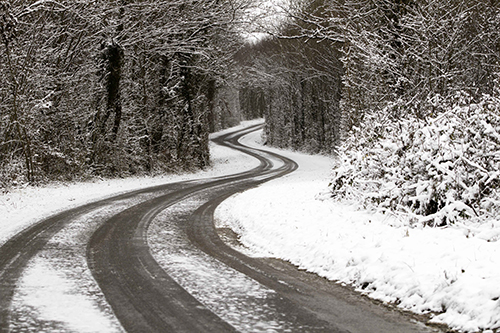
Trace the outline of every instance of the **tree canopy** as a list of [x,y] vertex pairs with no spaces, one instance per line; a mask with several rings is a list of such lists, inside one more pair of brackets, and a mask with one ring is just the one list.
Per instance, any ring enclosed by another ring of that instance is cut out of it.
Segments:
[[229,123],[219,100],[235,98],[224,92],[233,53],[238,49],[242,39],[239,32],[242,14],[247,5],[242,1],[154,1],[150,0],[76,1],[43,1],[1,0],[0,5],[0,77],[0,184],[6,186],[15,182],[34,182],[51,179],[68,179],[91,176],[109,176],[204,167],[209,164],[208,131]]

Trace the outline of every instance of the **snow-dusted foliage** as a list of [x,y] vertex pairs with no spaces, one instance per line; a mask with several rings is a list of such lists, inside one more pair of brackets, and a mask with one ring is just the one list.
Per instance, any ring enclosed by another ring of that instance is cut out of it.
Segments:
[[235,101],[237,93],[228,89],[232,69],[231,57],[242,44],[240,28],[235,19],[244,9],[234,7],[232,2],[222,3],[195,0],[169,1],[25,1],[0,1],[0,189],[28,183],[40,183],[48,181],[149,174],[204,168],[209,164],[208,132],[234,123],[240,117]]
[[397,210],[409,213],[412,222],[435,226],[453,223],[462,218],[493,217],[500,212],[500,99],[485,95],[479,103],[470,103],[466,94],[459,94],[450,102],[442,101],[438,95],[432,100],[438,112],[423,119],[411,116],[400,119],[394,119],[389,116],[394,105],[382,111],[366,115],[359,127],[354,127],[339,150],[338,166],[334,171],[334,177],[331,185],[333,196],[337,198],[359,200],[366,207],[373,207],[383,210]]

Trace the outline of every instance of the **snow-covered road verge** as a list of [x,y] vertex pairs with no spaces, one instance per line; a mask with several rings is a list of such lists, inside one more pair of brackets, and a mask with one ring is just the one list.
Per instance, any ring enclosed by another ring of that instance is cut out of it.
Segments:
[[[13,235],[37,221],[61,211],[87,203],[129,191],[172,182],[212,177],[239,172],[250,169],[258,165],[258,161],[251,157],[228,148],[210,143],[211,158],[212,166],[206,170],[190,174],[175,175],[171,174],[154,177],[132,177],[124,179],[109,179],[97,181],[80,183],[62,183],[39,187],[29,186],[14,189],[5,193],[0,193],[0,246]],[[261,120],[243,122],[240,126],[235,127],[210,135],[214,137],[238,129],[262,122]]]
[[[500,228],[499,222],[475,227],[458,224],[444,228],[423,227],[414,225],[405,217],[358,210],[356,206],[332,201],[329,185],[333,160],[327,157],[299,154],[280,150],[279,153],[293,159],[299,163],[299,169],[292,174],[230,198],[215,211],[218,227],[230,227],[241,236],[240,241],[256,256],[269,256],[287,260],[303,269],[316,273],[329,279],[356,286],[359,290],[374,298],[397,304],[402,308],[419,313],[434,312],[433,321],[447,324],[455,329],[470,332],[482,330],[486,331],[500,328],[500,242],[492,241],[488,234],[498,232]],[[247,137],[244,143],[258,146],[261,138],[257,133]]]
[[[67,223],[64,228],[48,240],[47,246],[34,256],[27,264],[12,296],[9,312],[11,329],[15,331],[32,331],[42,327],[51,331],[100,332],[112,333],[124,331],[114,315],[87,266],[86,254],[87,244],[94,231],[111,216],[139,202],[144,198],[132,198],[128,200],[121,200],[76,217]],[[166,175],[162,177],[145,177],[66,184],[53,184],[49,186],[19,188],[7,191],[0,195],[0,246],[16,233],[47,217],[64,210],[133,190],[179,181],[220,176],[247,170],[259,165],[259,161],[235,150],[211,144],[212,167],[198,173],[179,175]],[[239,128],[243,128],[260,121],[244,122]],[[217,136],[237,129],[233,128],[213,135]]]

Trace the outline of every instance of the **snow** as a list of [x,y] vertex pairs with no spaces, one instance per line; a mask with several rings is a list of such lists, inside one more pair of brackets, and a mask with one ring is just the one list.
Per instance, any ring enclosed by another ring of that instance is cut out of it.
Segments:
[[[61,272],[53,267],[42,258],[38,258],[26,271],[21,280],[19,288],[21,291],[16,296],[14,300],[14,305],[21,303],[21,307],[25,309],[36,309],[34,314],[31,310],[23,322],[26,326],[30,320],[42,321],[54,321],[59,323],[59,325],[68,328],[72,331],[85,332],[122,332],[119,325],[114,317],[110,318],[103,316],[100,310],[91,299],[80,294],[79,292],[81,288],[71,280],[66,278]],[[59,331],[52,327],[51,331]],[[61,332],[66,330],[61,327]]]
[[242,273],[220,262],[193,245],[184,235],[181,229],[184,222],[181,218],[188,212],[192,212],[205,202],[204,195],[200,193],[187,203],[182,202],[169,207],[155,218],[148,231],[148,242],[154,257],[160,265],[177,283],[211,311],[236,329],[241,332],[272,332],[293,330],[285,315],[280,313],[277,309],[272,307],[272,300],[277,297],[275,291],[264,286]]
[[[310,155],[261,147],[259,132],[244,138],[243,143],[278,152],[297,161],[299,168],[296,172],[230,198],[216,210],[216,219],[219,227],[229,227],[239,234],[242,242],[253,255],[281,258],[309,271],[339,282],[356,286],[360,291],[380,300],[397,303],[399,307],[419,313],[431,311],[435,314],[433,320],[463,331],[492,330],[500,326],[500,221],[493,220],[486,225],[461,222],[442,228],[424,226],[401,214],[379,213],[361,209],[359,205],[331,200],[329,184],[334,161],[330,157]],[[99,181],[77,184],[55,184],[43,187],[27,187],[0,194],[0,245],[21,230],[41,219],[63,210],[123,192],[169,182],[210,177],[249,170],[259,164],[257,160],[227,148],[211,145],[213,166],[207,170],[192,174]],[[53,312],[52,305],[42,302],[49,295],[62,304],[67,304],[66,323],[74,331],[86,332],[90,331],[109,332],[115,329],[113,322],[99,314],[94,302],[76,291],[78,285],[72,277],[37,257],[22,277],[20,290],[37,290],[30,297],[21,292],[15,297],[29,308],[35,308],[41,318],[60,320]],[[390,191],[396,185],[388,183],[383,184],[384,191]],[[87,320],[67,320],[80,314]],[[180,264],[189,266],[194,263],[184,258]],[[256,124],[246,122],[241,127]]]
[[[435,313],[432,321],[447,324],[455,329],[470,332],[500,327],[500,244],[498,240],[498,221],[491,226],[458,224],[444,228],[435,228],[415,225],[403,214],[383,214],[361,209],[357,205],[330,199],[331,191],[328,185],[334,160],[328,157],[307,155],[271,149],[298,162],[299,168],[296,172],[230,198],[221,204],[216,211],[217,227],[229,227],[240,235],[240,241],[256,256],[266,256],[284,259],[307,271],[314,272],[329,279],[354,286],[371,297],[387,302],[392,302],[405,309],[419,313]],[[261,138],[257,133],[246,137],[246,142],[256,146],[260,145]],[[389,189],[392,184],[384,184]],[[258,207],[249,211],[248,207]]]
[[[499,188],[500,152],[498,148],[500,135],[500,100],[491,96],[483,96],[479,103],[473,104],[466,94],[459,93],[454,101],[440,105],[441,112],[431,114],[421,119],[410,114],[400,119],[388,118],[392,105],[381,111],[367,112],[360,126],[349,132],[337,150],[339,157],[332,179],[332,191],[335,198],[353,200],[367,207],[373,207],[380,210],[407,212],[418,224],[440,226],[466,222],[473,225],[479,225],[485,222],[496,221],[500,211],[500,193]],[[384,184],[391,184],[390,188]]]
[[87,267],[86,254],[87,244],[94,231],[110,217],[138,203],[142,198],[132,197],[100,208],[81,215],[71,220],[68,225],[50,239],[45,247],[29,261],[21,279],[17,286],[13,297],[10,311],[11,321],[11,330],[16,331],[33,331],[41,328],[39,323],[46,323],[50,328],[50,332],[66,332],[71,331],[109,333],[123,332],[122,327],[114,315],[111,306],[105,301],[105,297]]
[[[256,166],[260,163],[253,158],[228,148],[210,143],[212,167],[206,170],[191,174],[174,175],[170,174],[154,177],[133,177],[125,179],[106,179],[82,183],[62,183],[39,187],[30,186],[14,189],[6,193],[0,193],[0,246],[16,233],[39,220],[61,211],[87,203],[129,191],[156,185],[191,179],[197,179],[206,178],[244,171]],[[213,134],[215,136],[262,122],[261,120],[243,122],[238,126]]]
[[[13,296],[11,314],[13,318],[12,326],[13,330],[32,331],[34,326],[52,332],[122,332],[123,330],[104,300],[104,296],[87,268],[85,260],[86,242],[103,218],[133,204],[135,200],[122,200],[112,207],[105,207],[75,220],[50,240],[47,249],[36,255],[29,263],[21,278]],[[54,184],[43,187],[31,187],[19,188],[0,195],[0,246],[16,233],[43,219],[61,211],[87,203],[129,191],[161,184],[185,180],[207,178],[245,171],[259,165],[258,160],[231,149],[211,144],[212,167],[206,170],[191,174],[109,180],[69,184]],[[243,122],[240,126],[213,134],[215,136],[262,122],[261,120]]]

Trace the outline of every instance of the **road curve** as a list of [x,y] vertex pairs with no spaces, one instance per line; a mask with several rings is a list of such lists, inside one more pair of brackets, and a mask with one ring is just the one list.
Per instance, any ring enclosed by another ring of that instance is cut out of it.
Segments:
[[[213,213],[218,204],[229,196],[294,171],[298,166],[294,161],[274,153],[243,146],[237,142],[241,136],[262,128],[258,125],[217,137],[214,141],[218,144],[239,150],[258,159],[261,163],[252,170],[227,176],[168,184],[131,192],[68,210],[38,223],[18,234],[0,247],[0,332],[9,332],[10,308],[15,288],[30,259],[42,250],[49,240],[77,217],[105,206],[115,204],[121,200],[147,195],[148,199],[133,205],[104,221],[91,236],[86,251],[88,266],[114,313],[126,332],[333,332],[425,332],[436,331],[400,313],[360,297],[352,291],[311,274],[300,271],[281,261],[263,258],[250,258],[223,243],[218,235],[213,222]],[[195,264],[192,272],[184,269],[191,260]],[[208,287],[206,295],[196,289]]]
[[[249,130],[235,134],[231,133],[218,139],[217,142],[245,152],[259,159],[261,164],[252,170],[244,173],[218,178],[206,183],[187,186],[175,192],[154,199],[126,210],[107,221],[93,236],[88,246],[88,260],[91,271],[123,326],[128,332],[234,332],[235,328],[207,309],[204,305],[191,295],[162,269],[149,250],[147,233],[149,225],[159,213],[184,200],[189,200],[196,195],[202,195],[208,198],[215,196],[228,195],[244,190],[268,180],[290,173],[298,167],[294,161],[277,155],[240,146],[236,141]],[[340,331],[286,299],[274,296],[264,301],[270,303],[265,305],[281,311],[272,321],[281,321],[289,330],[297,331],[305,329],[309,331],[334,332]],[[283,165],[273,169],[273,163],[264,155],[270,155],[283,161]]]
[[[333,290],[320,279],[314,283],[312,277],[305,277],[289,268],[286,272],[269,264],[270,260],[250,258],[232,249],[222,242],[217,233],[213,221],[213,212],[216,206],[229,196],[294,171],[297,167],[296,162],[277,154],[246,147],[238,143],[238,139],[248,132],[260,128],[254,127],[241,132],[228,134],[217,139],[216,143],[235,148],[260,160],[259,167],[245,173],[219,178],[206,183],[185,187],[177,191],[131,208],[113,217],[94,234],[88,247],[88,257],[91,270],[125,329],[132,332],[229,332],[246,329],[235,321],[230,325],[224,319],[224,312],[220,315],[209,310],[209,302],[204,303],[188,293],[189,282],[182,286],[167,272],[169,263],[162,267],[151,252],[148,242],[148,229],[160,213],[184,202],[197,201],[193,207],[168,214],[168,225],[177,224],[177,237],[185,237],[190,241],[179,247],[195,256],[198,249],[235,270],[242,273],[273,291],[272,295],[258,301],[259,307],[273,309],[274,315],[265,314],[261,317],[273,323],[279,323],[278,327],[259,329],[251,326],[247,331],[320,332],[420,332],[429,331],[422,325],[416,325],[396,311],[388,311],[383,307],[377,307],[368,302],[352,302],[352,294],[338,299],[338,290]],[[281,161],[281,166],[273,167],[272,159]],[[221,270],[215,263],[215,270]]]

